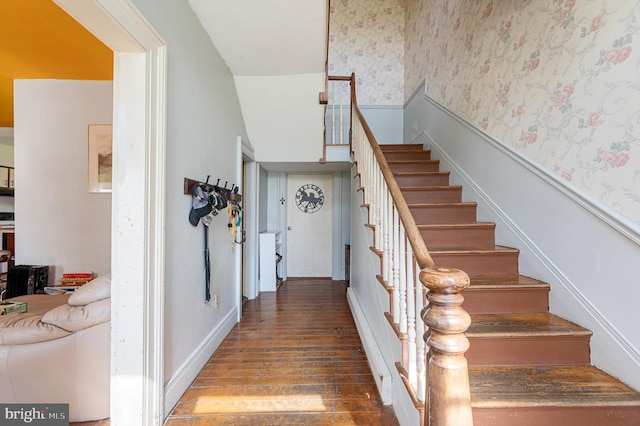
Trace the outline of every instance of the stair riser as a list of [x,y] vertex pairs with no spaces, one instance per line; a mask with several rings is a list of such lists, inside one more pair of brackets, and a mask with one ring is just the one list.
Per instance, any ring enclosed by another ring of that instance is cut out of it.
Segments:
[[389,165],[393,173],[404,172],[435,172],[439,171],[439,162],[435,160],[427,160],[423,161],[396,162],[390,162]]
[[476,205],[464,205],[462,206],[431,206],[427,207],[417,206],[410,206],[410,210],[415,219],[416,224],[442,224],[465,223],[475,223],[476,219]]
[[464,301],[462,306],[469,314],[496,313],[525,313],[544,312],[548,311],[548,288],[501,289],[474,289],[472,286],[463,291]]
[[412,175],[396,176],[396,181],[401,188],[407,186],[445,186],[449,185],[449,175],[445,173],[429,175]]
[[470,366],[513,365],[544,365],[548,364],[563,365],[582,365],[590,363],[590,357],[589,336],[558,336],[548,335],[524,337],[507,336],[503,337],[476,337],[468,335],[470,347],[465,356]]
[[409,203],[457,203],[461,202],[462,196],[462,192],[461,188],[454,188],[448,189],[435,189],[431,190],[427,189],[423,190],[403,190],[402,192],[406,202]]
[[382,144],[384,145],[379,145],[383,153],[387,154],[385,153],[396,151],[409,151],[407,150],[419,152],[424,150],[423,144]]
[[429,249],[443,249],[461,247],[489,247],[495,245],[495,235],[493,227],[489,227],[475,228],[470,226],[468,227],[444,228],[439,228],[421,229],[420,232],[426,244]]
[[597,407],[587,406],[559,407],[542,406],[538,407],[523,407],[513,406],[501,408],[485,408],[473,407],[472,412],[474,426],[532,426],[551,425],[574,426],[602,426],[606,425],[625,426],[635,426],[640,425],[640,407],[612,406],[601,406]]
[[518,275],[518,253],[508,253],[431,253],[434,263],[439,267],[451,267],[461,269],[470,276],[501,275]]
[[430,151],[396,151],[394,152],[388,152],[384,155],[387,161],[402,160],[430,160]]

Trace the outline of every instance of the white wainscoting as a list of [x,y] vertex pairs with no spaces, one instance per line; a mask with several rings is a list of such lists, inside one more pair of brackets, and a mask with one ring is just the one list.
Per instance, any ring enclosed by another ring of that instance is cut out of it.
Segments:
[[[394,411],[401,425],[415,425],[419,423],[419,413],[415,408],[395,365],[402,360],[402,345],[383,313],[390,312],[389,301],[389,294],[374,277],[380,273],[380,258],[368,248],[373,245],[373,231],[369,228],[365,228],[368,214],[367,209],[362,207],[362,192],[357,190],[360,185],[359,179],[352,179],[351,220],[351,277],[348,295],[350,305],[360,308],[353,310],[354,320],[359,324],[366,324],[375,338],[363,338],[362,342],[373,373],[377,375],[376,380],[381,395],[386,401],[390,395]],[[391,389],[388,388],[391,381]]]
[[468,123],[425,95],[422,85],[405,104],[404,119],[404,140],[422,144],[432,151],[432,158],[441,160],[441,170],[451,170],[451,184],[464,184],[463,199],[478,202],[478,221],[496,221],[496,243],[520,249],[520,273],[549,282],[551,286],[550,307],[552,312],[592,330],[591,349],[592,363],[640,390],[640,329],[637,325],[637,304],[640,299],[640,286],[638,282],[638,266],[640,262],[640,227],[561,180],[556,175],[511,149],[501,142]]

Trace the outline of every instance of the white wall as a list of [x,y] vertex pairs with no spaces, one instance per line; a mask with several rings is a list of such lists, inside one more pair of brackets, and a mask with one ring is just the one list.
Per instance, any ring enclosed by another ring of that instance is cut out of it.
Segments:
[[236,278],[237,259],[236,252],[241,247],[230,242],[226,210],[213,219],[209,232],[211,269],[211,294],[219,294],[220,306],[205,302],[203,226],[194,227],[187,221],[192,197],[183,193],[183,181],[185,177],[204,181],[209,174],[213,183],[219,178],[230,185],[239,173],[236,160],[238,135],[255,146],[247,137],[233,79],[226,65],[187,2],[167,0],[133,0],[136,6],[167,44],[168,56],[167,72],[166,215],[165,350],[166,412],[171,409],[237,320],[238,284]]
[[397,144],[403,142],[403,108],[400,106],[366,106],[359,105],[360,109],[376,139],[379,144]]
[[13,138],[0,138],[0,165],[4,166],[13,167],[14,165],[14,157]]
[[89,124],[110,124],[112,120],[112,82],[104,82],[55,80],[16,80],[14,84],[14,138],[16,178],[15,204],[16,220],[16,264],[38,264],[50,266],[50,283],[66,271],[92,271],[99,274],[110,272],[111,226],[111,193],[88,193],[88,144],[87,137]]
[[635,320],[640,289],[637,284],[637,266],[640,262],[640,228],[609,208],[587,196],[482,132],[423,95],[424,89],[420,86],[405,107],[405,140],[424,144],[432,150],[432,158],[441,160],[441,170],[451,170],[451,184],[463,184],[463,199],[478,201],[478,220],[497,222],[496,239],[498,244],[515,247],[520,250],[519,273],[550,282],[550,307],[552,312],[592,330],[591,348],[592,362],[636,388],[640,389],[640,331]]
[[[0,128],[0,165],[14,167],[13,128]],[[14,212],[14,198],[9,196],[0,196],[0,212]]]
[[259,210],[258,228],[259,232],[267,231],[268,227],[268,183],[268,172],[260,166],[259,169],[259,206],[257,206]]
[[[403,142],[403,106],[368,105],[358,105],[376,139],[379,144],[398,144]],[[329,104],[325,114],[327,134],[326,138],[328,144],[349,144],[349,137],[350,109],[348,105],[345,105],[341,113],[338,104],[333,109]],[[342,115],[342,132],[340,130],[340,118]],[[339,139],[342,133],[342,140]]]
[[324,74],[305,74],[303,75],[277,76],[234,76],[248,133],[255,150],[255,160],[261,162],[317,162],[322,157],[323,139],[323,106],[318,103],[318,93],[324,90]]
[[351,193],[352,179],[350,171],[344,171],[333,173],[333,189],[334,195],[333,208],[333,239],[332,250],[333,264],[332,279],[337,280],[341,280],[345,279],[345,267],[346,263],[345,250],[345,245],[350,244],[350,224],[351,202]]

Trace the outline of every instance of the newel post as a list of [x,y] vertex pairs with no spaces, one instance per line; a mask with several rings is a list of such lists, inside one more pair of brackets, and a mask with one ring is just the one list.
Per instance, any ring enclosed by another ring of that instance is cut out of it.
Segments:
[[420,282],[430,290],[427,294],[428,304],[422,312],[422,317],[427,328],[424,338],[428,348],[426,368],[427,372],[424,422],[425,426],[469,426],[473,425],[470,398],[470,393],[467,362],[464,355],[469,347],[469,342],[464,333],[470,325],[470,316],[461,306],[463,299],[461,292],[469,285],[469,276],[458,268],[424,268],[420,273]]

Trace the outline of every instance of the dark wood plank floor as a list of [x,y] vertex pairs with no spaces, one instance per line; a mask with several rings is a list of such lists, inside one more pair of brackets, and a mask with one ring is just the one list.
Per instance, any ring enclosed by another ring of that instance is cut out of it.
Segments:
[[167,419],[166,426],[191,425],[343,425],[392,426],[398,424],[391,408],[382,405],[345,297],[345,283],[341,281],[319,280],[287,281],[275,293],[262,293],[259,298],[245,303],[242,320],[232,331],[209,361]]

